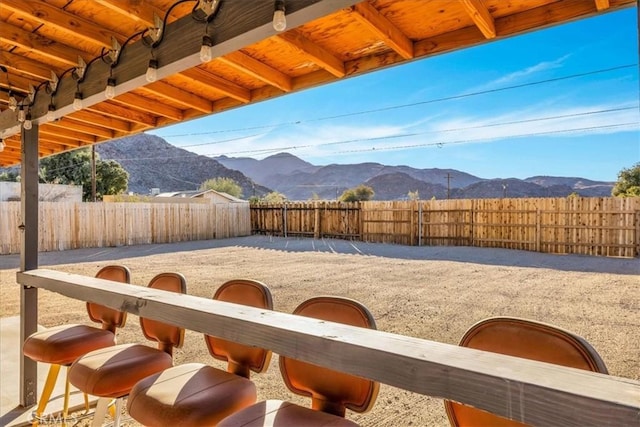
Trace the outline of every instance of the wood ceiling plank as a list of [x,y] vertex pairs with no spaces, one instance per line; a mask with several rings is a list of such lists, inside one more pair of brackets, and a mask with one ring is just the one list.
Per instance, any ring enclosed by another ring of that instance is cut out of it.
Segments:
[[496,37],[496,31],[494,19],[487,8],[482,2],[481,0],[461,0],[462,4],[478,28],[488,40]]
[[295,30],[290,31],[276,35],[276,39],[284,42],[295,48],[298,52],[339,78],[343,77],[346,75],[344,64],[341,60],[320,46],[314,43]]
[[183,119],[183,114],[181,110],[162,103],[153,102],[149,99],[139,95],[131,93],[127,93],[120,95],[111,100],[113,102],[132,107],[142,111],[169,118],[179,121]]
[[24,94],[28,94],[30,85],[37,86],[44,80],[40,79],[31,79],[13,74],[10,75],[10,76],[0,79],[0,87],[6,88],[15,92],[19,91]]
[[124,37],[100,27],[91,21],[67,12],[62,9],[40,1],[32,0],[3,0],[0,3],[0,8],[8,9],[16,13],[28,16],[29,18],[34,19],[43,24],[52,26],[71,35],[96,44],[107,49],[111,47],[111,36],[114,36],[122,42]]
[[93,105],[86,108],[90,111],[102,114],[110,117],[150,126],[155,126],[156,122],[156,118],[152,115],[126,108],[120,106],[110,102],[102,102],[102,103]]
[[205,113],[210,113],[213,111],[212,106],[212,102],[206,99],[189,92],[163,82],[154,82],[141,89],[144,91],[148,91],[160,97],[174,101],[186,107],[194,108]]
[[357,20],[365,25],[375,34],[388,46],[406,59],[410,59],[414,57],[414,53],[413,42],[399,29],[373,6],[367,2],[363,2],[353,6],[352,9],[355,13],[353,15]]
[[154,18],[154,13],[160,17],[164,17],[164,11],[144,1],[116,0],[94,0],[94,1],[111,10],[134,21],[141,23],[148,27],[151,27],[155,25]]
[[5,23],[0,26],[0,40],[34,52],[40,55],[59,61],[68,65],[76,65],[78,61],[78,56],[87,56],[86,52],[49,39],[40,35],[26,31],[18,27]]
[[109,129],[98,126],[90,125],[79,121],[71,120],[69,116],[67,116],[57,121],[47,123],[48,126],[65,128],[70,129],[90,135],[94,135],[97,137],[109,138],[113,138],[115,134],[114,131]]
[[47,124],[39,127],[39,131],[41,135],[49,135],[53,137],[63,137],[79,141],[90,143],[94,143],[97,141],[97,137],[93,135],[89,135],[84,133],[58,126],[51,126],[51,124]]
[[596,7],[598,11],[602,11],[610,8],[610,4],[609,0],[595,0]]
[[85,110],[75,112],[68,116],[64,117],[70,119],[91,125],[98,125],[105,128],[113,130],[113,131],[129,133],[131,130],[131,123],[126,121],[111,117],[109,117],[96,113]]
[[249,90],[208,72],[196,67],[182,72],[179,74],[181,75],[211,87],[211,88],[239,101],[246,103],[251,102],[251,95]]
[[0,51],[0,64],[15,71],[45,80],[49,80],[51,77],[51,71],[55,71],[48,67],[43,66],[42,63],[7,51]]
[[218,58],[218,60],[252,76],[268,84],[276,87],[285,92],[290,92],[292,88],[291,78],[285,74],[254,58],[239,51],[236,51],[222,57]]

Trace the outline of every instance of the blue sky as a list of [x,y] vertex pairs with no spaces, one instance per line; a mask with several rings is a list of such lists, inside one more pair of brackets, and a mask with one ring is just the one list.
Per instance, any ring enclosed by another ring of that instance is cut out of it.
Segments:
[[537,175],[573,176],[614,182],[620,170],[640,161],[640,115],[639,104],[637,10],[630,8],[624,10],[417,61],[162,129],[153,132],[174,145],[202,155],[261,158],[285,151],[318,165],[370,162],[426,168],[453,168],[484,178],[525,178]]

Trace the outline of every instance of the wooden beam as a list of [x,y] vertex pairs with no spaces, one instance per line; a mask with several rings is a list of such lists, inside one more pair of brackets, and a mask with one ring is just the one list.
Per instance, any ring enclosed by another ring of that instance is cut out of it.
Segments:
[[31,0],[1,0],[0,7],[30,18],[69,34],[108,49],[111,48],[111,35],[123,42],[125,38],[121,35],[100,27],[96,23],[65,11],[61,8],[50,5],[41,1]]
[[147,126],[156,126],[156,118],[152,115],[122,107],[111,102],[104,102],[102,103],[93,105],[88,107],[87,110],[111,117],[136,123],[143,124]]
[[71,140],[75,141],[79,141],[91,143],[95,143],[97,139],[94,135],[90,135],[62,127],[58,126],[50,126],[50,124],[40,126],[40,132],[43,137],[47,135],[58,137],[62,137]]
[[76,65],[78,61],[78,56],[88,57],[87,53],[80,50],[46,38],[38,34],[29,32],[4,22],[0,27],[0,40],[34,52],[45,57],[56,60],[71,66]]
[[399,29],[372,5],[367,1],[359,3],[352,7],[352,11],[356,12],[352,14],[357,20],[366,26],[388,46],[406,59],[410,59],[414,57],[413,42]]
[[94,135],[99,137],[108,138],[108,139],[113,138],[115,133],[110,129],[92,124],[85,123],[74,120],[69,116],[68,116],[56,121],[47,123],[47,126],[58,127],[66,129],[71,129],[76,131],[85,133],[89,135]]
[[0,86],[11,90],[14,92],[20,92],[24,94],[29,94],[29,85],[37,86],[42,80],[31,79],[13,74],[8,77],[0,78]]
[[610,1],[608,0],[595,0],[596,7],[598,11],[602,11],[610,8]]
[[274,86],[285,92],[291,92],[291,77],[260,61],[244,53],[237,51],[221,57],[217,59],[223,63],[243,72],[269,85]]
[[277,35],[276,39],[284,42],[293,48],[313,62],[325,69],[335,76],[340,78],[345,76],[345,68],[343,62],[325,49],[319,46],[311,41],[295,30],[291,30]]
[[461,2],[468,13],[476,25],[487,39],[491,39],[496,37],[496,31],[494,19],[487,8],[482,2],[481,0],[461,0]]
[[131,123],[117,118],[109,117],[96,113],[91,112],[87,110],[82,110],[65,117],[64,119],[70,119],[91,125],[98,125],[105,128],[120,132],[129,133],[131,130]]
[[150,99],[134,93],[125,93],[114,98],[110,101],[116,103],[126,106],[132,107],[142,111],[169,118],[180,122],[183,118],[183,114],[181,110],[168,105],[164,103],[156,102]]
[[18,284],[44,289],[84,301],[90,300],[108,307],[247,345],[271,349],[275,353],[373,380],[409,391],[456,401],[526,424],[552,426],[614,425],[636,425],[640,411],[640,381],[581,370],[374,330],[224,302],[190,295],[185,295],[128,284],[114,284],[110,281],[52,270],[40,269],[16,274]]
[[245,103],[247,103],[251,101],[250,91],[247,89],[215,75],[207,72],[199,68],[188,69],[179,74],[192,80],[208,86],[217,91],[225,95]]
[[206,113],[212,113],[212,102],[185,90],[176,87],[164,82],[154,82],[140,89],[144,92],[148,92],[183,105],[184,106],[193,108]]
[[12,70],[38,78],[44,80],[51,80],[51,71],[58,71],[56,70],[42,65],[42,63],[17,54],[5,51],[0,51],[0,64]]

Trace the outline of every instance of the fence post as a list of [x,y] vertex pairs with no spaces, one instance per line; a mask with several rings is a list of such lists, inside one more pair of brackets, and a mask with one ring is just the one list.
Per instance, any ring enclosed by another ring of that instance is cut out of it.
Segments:
[[541,213],[539,208],[537,208],[536,211],[536,237],[535,250],[538,252],[542,251],[541,250]]
[[422,207],[423,203],[419,202],[418,207],[418,246],[422,246],[422,230],[423,222]]
[[286,239],[287,236],[287,204],[285,201],[283,204],[283,234]]
[[319,239],[321,235],[320,228],[320,208],[319,210],[318,202],[314,202],[314,237],[315,239]]

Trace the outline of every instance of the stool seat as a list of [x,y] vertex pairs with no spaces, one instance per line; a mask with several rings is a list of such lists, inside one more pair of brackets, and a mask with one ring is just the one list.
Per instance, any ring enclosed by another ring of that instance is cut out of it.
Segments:
[[148,376],[168,368],[172,366],[172,357],[167,353],[148,346],[137,344],[126,344],[102,349],[90,352],[74,362],[70,367],[69,376],[70,383],[86,393],[100,397],[117,398],[127,395],[135,383]]
[[189,363],[174,367],[146,378],[136,384],[129,395],[127,402],[129,414],[142,425],[188,425],[195,426],[214,425],[231,414],[253,404],[257,398],[256,388],[253,382],[246,378],[200,363]]
[[218,424],[218,427],[252,427],[275,426],[312,426],[335,427],[356,427],[358,424],[342,417],[304,407],[288,402],[277,400],[266,400],[258,403],[228,417]]
[[82,355],[94,350],[115,345],[115,335],[110,331],[85,325],[75,324],[70,324],[50,328],[33,334],[26,339],[23,346],[23,351],[26,356],[38,362],[60,365],[69,365]]

